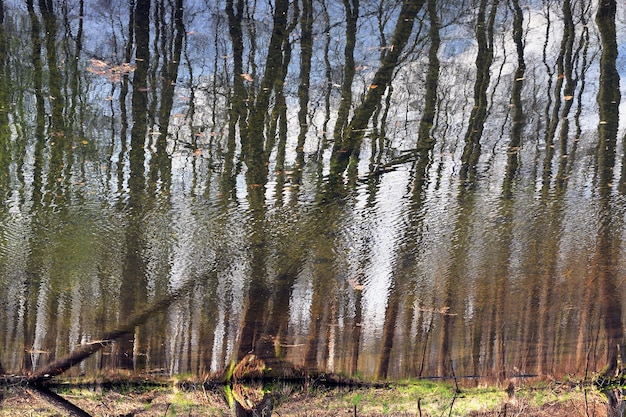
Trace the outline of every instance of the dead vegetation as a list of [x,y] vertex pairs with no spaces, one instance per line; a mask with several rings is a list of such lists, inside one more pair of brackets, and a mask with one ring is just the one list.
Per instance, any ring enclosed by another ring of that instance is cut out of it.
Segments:
[[[88,384],[58,384],[52,388],[80,410],[73,414],[63,405],[57,406],[49,398],[25,386],[14,386],[3,391],[4,399],[0,406],[0,417],[22,415],[48,417],[65,415],[86,416],[130,416],[147,417],[181,415],[186,416],[217,416],[236,415],[237,406],[251,412],[255,409],[255,398],[267,404],[269,394],[272,405],[272,416],[312,417],[351,416],[366,417],[382,416],[403,417],[463,416],[480,417],[522,416],[539,417],[607,417],[606,399],[594,389],[585,390],[578,386],[537,383],[516,388],[511,397],[505,387],[461,388],[461,393],[455,396],[450,386],[439,383],[430,384],[418,381],[401,386],[358,388],[328,388],[277,383],[271,387],[263,387],[251,393],[249,388],[231,387],[234,394],[230,399],[221,386],[210,386],[191,380],[150,381],[143,386],[139,380],[121,379]],[[242,397],[248,401],[242,407]]]

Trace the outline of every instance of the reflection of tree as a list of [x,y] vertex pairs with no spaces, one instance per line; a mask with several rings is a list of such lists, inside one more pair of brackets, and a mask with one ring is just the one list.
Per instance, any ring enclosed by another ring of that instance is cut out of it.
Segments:
[[[185,29],[183,21],[183,13],[184,7],[183,0],[178,0],[171,6],[172,20],[169,24],[165,19],[167,15],[163,11],[160,15],[162,21],[158,23],[162,31],[168,30],[169,33],[161,33],[161,48],[162,70],[159,78],[161,86],[160,91],[161,95],[159,99],[158,125],[159,131],[156,135],[155,153],[150,160],[150,180],[149,193],[154,193],[156,184],[160,181],[164,192],[168,194],[172,178],[170,157],[168,151],[168,129],[170,120],[172,116],[172,111],[181,55],[185,33]],[[165,10],[165,3],[161,1],[160,8]],[[166,43],[166,39],[172,39],[171,44]]]
[[[286,327],[285,314],[293,281],[296,275],[291,268],[279,269],[273,283],[274,293],[268,281],[267,264],[269,259],[265,199],[265,188],[268,176],[269,155],[273,147],[272,128],[266,133],[266,124],[272,93],[279,102],[290,56],[289,33],[294,27],[288,23],[289,1],[281,0],[275,3],[272,33],[268,48],[263,76],[256,94],[250,98],[252,102],[248,117],[248,123],[241,137],[243,159],[246,165],[246,182],[250,207],[250,266],[252,273],[243,310],[236,351],[236,359],[240,359],[250,352],[254,352],[263,359],[273,359],[280,353],[274,349]],[[234,50],[240,47],[237,26],[231,22],[231,35]],[[233,112],[230,116],[241,120],[242,115]],[[271,309],[270,300],[275,302],[276,310]],[[235,126],[231,118],[231,130]],[[234,78],[243,76],[235,73]],[[235,103],[242,98],[234,98]],[[280,299],[272,299],[273,294]],[[284,113],[278,117],[285,117]]]
[[[105,328],[163,289],[171,272],[167,257],[179,255],[170,244],[193,227],[202,236],[209,228],[233,241],[233,263],[245,267],[210,276],[211,288],[201,284],[166,317],[160,317],[114,347],[113,363],[141,368],[148,348],[152,365],[163,366],[171,354],[180,356],[180,370],[205,370],[213,360],[220,367],[229,353],[240,357],[251,350],[278,362],[287,358],[311,367],[373,372],[381,379],[400,372],[438,371],[501,375],[514,363],[521,371],[548,373],[566,368],[575,355],[566,349],[576,343],[578,370],[584,366],[589,342],[600,326],[601,348],[609,347],[608,370],[614,371],[623,324],[620,287],[617,278],[622,225],[617,197],[613,193],[619,96],[613,2],[600,2],[595,27],[590,17],[595,11],[589,0],[536,3],[475,1],[476,14],[457,14],[459,7],[434,0],[367,3],[355,0],[291,1],[227,0],[204,14],[181,1],[139,0],[124,16],[112,18],[114,52],[103,47],[101,59],[137,64],[136,71],[105,81],[83,71],[92,13],[82,20],[82,0],[74,11],[46,0],[25,2],[25,16],[7,19],[0,26],[0,166],[0,188],[11,200],[1,212],[14,224],[21,221],[25,259],[9,278],[20,282],[2,294],[13,301],[1,320],[6,322],[6,353],[20,340],[15,359],[34,347],[59,353],[85,335],[92,323]],[[392,263],[383,324],[368,339],[368,281],[380,273],[377,217],[384,208],[381,184],[406,193],[392,236]],[[83,239],[80,228],[63,223],[89,217],[94,204],[99,212],[111,209],[117,241],[82,282],[59,278],[73,267],[64,258]],[[582,202],[598,203],[599,228],[591,261],[566,259],[575,249],[569,219],[583,194]],[[585,120],[591,114],[584,82],[600,62],[598,143],[586,133]],[[583,170],[590,166],[589,145],[596,146],[595,197]],[[466,98],[464,88],[447,89],[448,75],[461,73],[471,80]],[[360,151],[370,152],[367,179],[356,178]],[[156,237],[150,224],[156,215],[176,223]],[[93,290],[99,297],[93,312],[83,315],[85,294]],[[463,39],[464,18],[472,15],[476,39]],[[169,345],[162,342],[168,321],[181,330]],[[208,15],[218,25],[200,35],[196,24]],[[193,212],[191,221],[170,213],[177,203]],[[431,250],[439,255],[432,271],[424,259]],[[10,255],[0,251],[3,271],[11,271]],[[476,174],[477,160],[485,158],[485,178]],[[594,33],[600,35],[602,54],[595,55]],[[492,40],[502,18],[502,43]],[[385,170],[386,157],[392,158],[394,175]],[[464,186],[453,190],[455,175],[460,175]],[[18,362],[3,351],[3,365]],[[360,94],[358,81],[372,79]],[[486,129],[499,126],[500,137]],[[246,294],[242,312],[238,294]],[[618,191],[625,190],[623,170]],[[305,322],[299,329],[290,320]]]
[[[526,66],[524,55],[525,38],[522,11],[518,1],[514,0],[510,4],[513,11],[512,35],[517,54],[517,66],[512,79],[511,99],[512,123],[502,190],[502,197],[498,204],[499,226],[493,228],[493,236],[487,234],[485,242],[499,242],[499,250],[492,256],[481,260],[489,274],[477,279],[475,298],[472,303],[471,324],[470,370],[473,375],[496,375],[501,381],[506,375],[506,343],[511,331],[505,319],[507,313],[505,305],[509,304],[507,290],[508,286],[509,264],[511,260],[511,248],[514,244],[513,222],[511,221],[514,213],[514,185],[518,171],[519,159],[524,121],[524,115],[521,96]],[[468,133],[467,137],[473,137]]]
[[[600,60],[600,85],[598,93],[599,117],[596,179],[599,201],[599,225],[595,251],[593,259],[592,270],[597,282],[600,315],[603,322],[606,341],[606,365],[602,376],[611,377],[620,373],[624,370],[618,369],[619,363],[624,360],[626,351],[623,346],[624,333],[620,292],[620,273],[617,266],[618,252],[621,245],[620,232],[623,224],[615,214],[614,203],[615,198],[612,194],[613,173],[615,166],[615,157],[619,116],[620,93],[619,84],[620,79],[616,64],[618,52],[615,21],[617,4],[614,0],[600,0],[596,14],[596,21],[600,34],[602,49]],[[620,392],[616,389],[606,390],[608,400],[607,416],[623,416],[623,406]]]
[[241,28],[244,10],[244,0],[237,0],[236,6],[232,0],[226,1],[226,11],[228,18],[229,31],[233,52],[233,71],[232,94],[229,98],[229,124],[227,144],[227,150],[224,159],[224,164],[222,184],[222,194],[224,198],[230,197],[234,191],[234,159],[237,146],[236,141],[238,126],[242,143],[246,142],[247,122],[247,93],[244,83],[243,55],[244,51],[242,27]]
[[[43,65],[41,56],[43,46],[41,40],[41,23],[34,7],[33,1],[28,0],[27,7],[31,27],[30,38],[32,44],[33,90],[36,102],[34,159],[33,168],[33,210],[43,209],[45,190],[44,183],[46,162],[44,155],[46,144],[45,131],[46,127]],[[45,303],[48,289],[44,279],[38,275],[44,272],[42,266],[44,257],[42,249],[36,248],[30,253],[28,269],[33,272],[31,277],[25,281],[24,295],[27,301],[25,306],[24,333],[24,351],[41,350],[44,345],[41,341],[36,339],[38,303],[41,297]],[[29,369],[37,366],[39,353],[24,356],[23,369]],[[38,236],[40,230],[34,229],[33,235]]]
[[8,61],[9,61],[7,35],[4,26],[4,11],[2,7],[0,10],[0,166],[4,167],[0,172],[0,190],[6,192],[10,189],[9,182],[9,173],[7,168],[11,165],[12,159],[12,148],[10,140],[10,135],[9,112],[11,101]]
[[[137,305],[147,301],[147,273],[144,259],[146,243],[142,234],[142,220],[147,207],[145,184],[145,142],[147,134],[148,85],[147,80],[150,58],[149,40],[150,36],[150,0],[138,0],[129,12],[134,17],[131,29],[134,36],[128,42],[134,41],[137,66],[133,76],[133,90],[131,100],[132,125],[130,134],[129,169],[128,183],[129,195],[128,199],[129,221],[126,233],[126,253],[123,261],[122,282],[120,289],[120,317],[123,321],[134,312]],[[137,360],[141,351],[144,337],[137,328],[135,334],[121,339],[118,345],[118,366],[127,369],[143,368],[142,363]]]
[[[379,356],[376,374],[377,378],[387,378],[389,370],[389,366],[400,306],[404,300],[405,313],[408,317],[412,317],[411,310],[414,306],[412,295],[402,301],[402,295],[406,293],[410,285],[399,277],[411,278],[410,272],[414,267],[414,257],[420,252],[419,247],[422,240],[422,233],[424,217],[422,211],[428,183],[428,171],[430,167],[432,158],[431,154],[435,144],[432,131],[436,110],[440,61],[438,55],[441,41],[439,32],[440,24],[435,0],[429,0],[427,6],[430,23],[429,38],[431,43],[429,51],[428,71],[426,77],[426,89],[424,107],[420,123],[416,151],[416,163],[414,167],[413,190],[411,196],[411,203],[408,210],[409,222],[405,231],[406,237],[400,241],[404,242],[397,252],[397,264],[389,290],[382,337],[382,343]],[[427,334],[423,333],[423,329],[420,325],[417,330],[416,342],[426,343]],[[403,354],[408,356],[403,359],[410,368],[415,361],[413,355],[409,356],[409,350],[405,349]],[[407,328],[403,337],[410,340],[410,321],[407,317]]]
[[[442,278],[441,298],[440,302],[445,310],[440,318],[437,360],[437,375],[448,376],[454,372],[455,359],[453,355],[453,346],[456,341],[455,332],[465,319],[460,302],[470,300],[459,300],[457,289],[463,285],[464,270],[471,260],[467,250],[472,240],[472,222],[478,214],[477,199],[475,188],[477,184],[477,166],[481,153],[481,142],[488,109],[487,91],[491,81],[491,67],[494,57],[493,34],[499,1],[480,0],[476,20],[476,38],[478,45],[476,60],[476,78],[474,84],[474,101],[464,139],[465,143],[461,159],[460,178],[461,184],[457,198],[459,210],[455,223],[451,245],[452,251],[449,273]],[[472,314],[474,321],[473,326],[472,367],[477,368],[476,357],[480,348],[477,344],[487,325],[488,337],[488,343],[485,347],[485,357],[490,359],[494,357],[495,328],[494,315],[496,310],[483,311],[481,301],[487,295],[479,293],[475,295],[478,299],[478,309]],[[503,273],[498,269],[494,278],[497,279]],[[488,318],[487,324],[482,324],[486,314]]]
[[345,37],[346,39],[344,53],[344,65],[341,92],[341,100],[337,112],[337,120],[335,124],[334,137],[336,145],[341,142],[344,131],[347,125],[350,109],[352,105],[352,93],[355,70],[354,51],[356,44],[357,25],[359,13],[359,0],[343,0],[346,14],[346,26]]
[[[544,160],[540,205],[539,209],[548,215],[538,220],[538,235],[547,230],[558,230],[562,227],[564,200],[567,184],[567,161],[575,156],[570,152],[568,140],[569,134],[569,114],[572,108],[577,81],[574,69],[578,59],[578,51],[574,50],[574,43],[576,35],[572,12],[573,8],[569,1],[564,1],[562,7],[564,27],[559,53],[556,60],[557,81],[554,88],[554,105],[546,131],[546,152]],[[558,310],[553,307],[556,303],[558,287],[555,282],[558,254],[560,243],[557,237],[549,235],[537,243],[540,258],[531,274],[539,279],[532,288],[534,301],[540,306],[539,314],[529,318],[533,325],[533,332],[537,333],[532,342],[536,347],[536,353],[529,357],[530,364],[536,356],[536,371],[541,374],[552,368],[557,355],[558,333],[555,329],[562,317],[558,317]],[[556,193],[553,197],[548,194],[552,180],[552,168],[557,127],[561,123],[558,140],[559,158],[556,182]],[[582,13],[582,19],[586,18]]]
[[398,64],[400,56],[412,33],[415,18],[424,4],[424,0],[405,0],[402,5],[391,41],[392,47],[384,56],[379,67],[374,76],[364,100],[355,110],[352,119],[340,138],[335,137],[330,169],[331,182],[337,182],[352,160],[353,167],[356,167],[360,148],[370,120],[391,82],[393,74]]
[[524,58],[524,46],[525,42],[523,30],[523,13],[518,0],[513,0],[512,5],[514,13],[513,26],[513,39],[516,47],[517,55],[517,66],[514,75],[513,85],[511,95],[511,102],[513,117],[513,125],[511,133],[511,139],[508,146],[507,165],[503,186],[505,196],[511,197],[511,187],[518,170],[520,149],[522,145],[522,136],[524,117],[524,112],[522,106],[521,94],[525,76],[526,64]]
[[[300,82],[298,88],[298,98],[299,102],[298,119],[300,128],[296,150],[297,154],[293,181],[296,187],[301,185],[302,173],[305,166],[305,155],[304,148],[309,127],[308,116],[308,108],[310,97],[311,63],[313,52],[313,5],[311,0],[302,0],[302,11],[300,21],[301,32],[300,47]],[[277,164],[277,169],[281,168]],[[294,193],[294,198],[298,194]]]
[[315,257],[312,276],[312,298],[309,313],[309,325],[303,357],[303,365],[309,369],[316,369],[324,361],[317,360],[322,348],[322,358],[328,357],[329,342],[326,331],[334,324],[330,313],[336,305],[338,288],[335,276],[337,272],[333,253],[336,246],[335,226],[329,218],[337,212],[337,207],[332,203],[322,209],[328,218],[318,220],[320,227],[319,238],[310,246]]
[[487,90],[491,81],[490,70],[494,58],[493,39],[493,32],[499,0],[492,0],[490,9],[488,11],[489,0],[480,0],[476,24],[476,38],[478,45],[478,49],[476,57],[476,77],[474,85],[474,101],[465,138],[465,144],[461,161],[460,177],[462,181],[468,181],[468,185],[472,186],[475,179],[477,166],[481,151],[481,146],[480,142],[487,116],[488,103]]
[[[7,40],[7,35],[4,26],[4,7],[0,3],[0,113],[0,166],[4,167],[0,172],[0,188],[3,198],[7,199],[10,188],[10,178],[8,169],[11,165],[15,154],[11,141],[11,134],[9,120],[9,112],[11,100],[11,88],[8,81],[9,69],[9,46]],[[15,313],[5,307],[0,313],[0,320],[7,323],[17,322],[10,316]],[[11,344],[3,344],[0,344],[0,354],[8,350],[13,350]],[[3,360],[0,357],[0,375],[4,374],[5,370],[2,364]],[[9,297],[3,288],[0,292],[0,296]],[[4,207],[0,210],[0,214],[4,219]],[[13,329],[9,328],[9,331],[11,334]],[[8,326],[13,326],[16,324],[9,324]],[[3,282],[3,287],[7,286]]]
[[616,268],[617,252],[620,242],[614,230],[620,230],[621,224],[614,215],[612,187],[619,116],[620,93],[619,84],[620,78],[616,66],[617,48],[615,20],[616,12],[616,1],[602,0],[598,2],[596,21],[600,34],[602,49],[600,60],[600,85],[598,93],[598,99],[600,121],[598,129],[597,162],[597,187],[599,199],[599,217],[600,221],[593,263],[598,286],[600,309],[605,331],[607,354],[607,364],[606,375],[612,375],[618,367],[619,349],[623,342],[624,334],[622,318],[622,307],[618,289],[619,285],[618,272]]

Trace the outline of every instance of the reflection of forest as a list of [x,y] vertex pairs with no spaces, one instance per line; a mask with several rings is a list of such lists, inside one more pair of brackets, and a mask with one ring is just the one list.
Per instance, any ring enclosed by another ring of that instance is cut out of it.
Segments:
[[615,370],[623,337],[622,225],[626,171],[619,126],[620,86],[617,37],[626,27],[616,16],[615,1],[575,0],[534,2],[487,0],[460,1],[418,0],[362,2],[358,0],[225,0],[221,2],[144,0],[86,7],[82,0],[3,1],[0,25],[0,185],[4,203],[0,211],[0,370],[32,370],[99,336],[160,296],[186,285],[192,289],[167,309],[87,362],[82,371],[115,368],[205,373],[254,352],[269,367],[298,366],[379,377],[579,373],[604,367]]

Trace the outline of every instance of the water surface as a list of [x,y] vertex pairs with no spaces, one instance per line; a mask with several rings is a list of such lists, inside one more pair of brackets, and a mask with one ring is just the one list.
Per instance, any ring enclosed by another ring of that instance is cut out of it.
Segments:
[[82,364],[76,373],[115,369],[204,375],[252,353],[271,363],[383,378],[583,374],[606,366],[615,367],[623,333],[624,193],[626,189],[620,83],[626,22],[613,1],[444,1],[276,0],[85,2],[80,0],[4,1],[0,24],[0,363],[6,372],[34,372],[83,343],[91,342],[177,289],[184,288],[172,304]]

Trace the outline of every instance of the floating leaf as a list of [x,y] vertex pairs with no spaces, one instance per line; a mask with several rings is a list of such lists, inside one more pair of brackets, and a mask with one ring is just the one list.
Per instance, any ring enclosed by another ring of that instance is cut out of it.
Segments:
[[103,61],[95,59],[90,59],[90,66],[88,66],[86,70],[91,73],[102,76],[106,77],[110,81],[115,82],[120,80],[122,75],[125,75],[134,72],[136,68],[136,64],[124,63],[112,66]]
[[91,68],[98,68],[105,69],[109,66],[108,65],[106,62],[96,59],[92,59],[90,60],[91,64]]
[[134,72],[136,68],[136,64],[124,63],[122,63],[122,64],[111,67],[109,70],[111,73],[126,74]]
[[241,77],[245,80],[249,82],[253,82],[254,81],[253,77],[249,74],[247,73],[243,73],[245,74],[241,74]]

